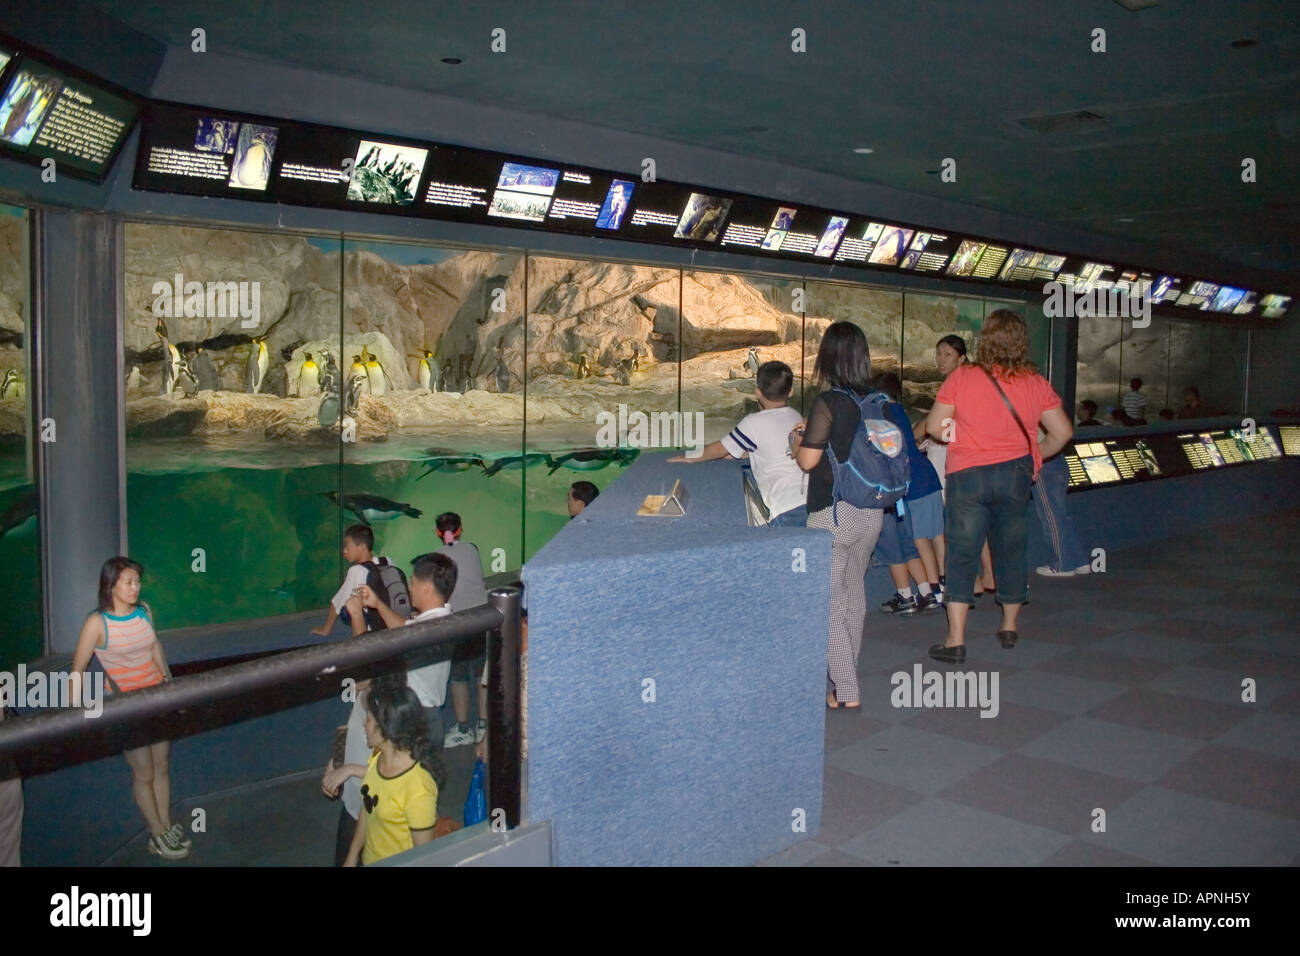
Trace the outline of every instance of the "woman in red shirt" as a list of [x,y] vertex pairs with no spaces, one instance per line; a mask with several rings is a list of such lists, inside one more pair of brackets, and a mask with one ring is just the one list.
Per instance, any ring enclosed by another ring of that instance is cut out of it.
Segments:
[[[927,432],[948,442],[945,517],[948,617],[948,634],[944,643],[930,647],[930,657],[951,664],[965,661],[964,633],[967,614],[975,600],[973,591],[983,540],[989,539],[1003,620],[997,635],[1004,648],[1011,648],[1018,638],[1017,615],[1027,596],[1027,519],[1031,484],[1037,477],[1043,459],[1059,452],[1072,436],[1073,427],[1056,392],[1027,359],[1028,335],[1023,318],[1008,310],[996,310],[985,319],[978,344],[978,363],[957,366],[943,383],[927,422]],[[1041,424],[1047,434],[1041,445],[1031,437],[1035,424]]]

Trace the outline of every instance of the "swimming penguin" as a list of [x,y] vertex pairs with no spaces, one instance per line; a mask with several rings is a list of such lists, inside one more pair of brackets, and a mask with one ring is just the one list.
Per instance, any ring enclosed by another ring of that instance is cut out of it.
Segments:
[[160,340],[163,356],[163,378],[159,394],[172,395],[180,374],[180,354],[178,348],[168,340],[167,328],[163,319],[159,318],[156,328],[156,333]]
[[373,521],[394,519],[404,515],[418,519],[422,517],[422,511],[406,503],[397,502],[387,498],[366,494],[341,494],[332,491],[320,493],[335,502],[341,509],[352,512],[364,523],[368,525]]
[[443,471],[455,473],[467,471],[476,466],[486,469],[488,463],[480,456],[468,455],[464,456],[446,455],[439,455],[429,459],[424,463],[427,470],[417,477],[417,481],[432,474],[436,471]]
[[760,364],[757,352],[755,346],[749,346],[748,355],[746,361],[747,368],[752,375],[756,376],[759,368]]
[[541,453],[530,453],[526,454],[506,456],[492,460],[484,469],[484,477],[491,477],[503,469],[520,469],[531,465],[548,462],[548,455]]
[[218,373],[209,353],[203,347],[198,347],[190,362],[190,366],[198,382],[198,389],[215,391],[220,390],[220,381]]
[[331,389],[323,393],[318,409],[318,422],[323,427],[328,428],[338,423],[339,419],[339,396],[336,390]]
[[255,336],[252,340],[253,349],[250,353],[246,373],[246,385],[249,392],[255,394],[260,392],[269,362],[269,354],[266,344],[266,336]]
[[0,538],[23,525],[36,515],[37,507],[37,499],[35,490],[31,490],[21,495],[10,504],[0,515]]
[[386,394],[389,385],[391,384],[385,371],[377,356],[373,353],[369,353],[367,349],[363,348],[363,357],[365,361],[365,369],[369,384],[370,394],[374,396],[382,396]]
[[297,393],[299,397],[309,397],[316,395],[320,385],[320,369],[312,357],[312,353],[305,352],[303,362],[299,372],[297,384]]
[[26,394],[26,387],[22,371],[15,368],[11,368],[5,371],[3,381],[0,385],[0,398],[23,398]]
[[583,449],[567,453],[556,458],[546,454],[546,462],[550,467],[548,474],[552,474],[561,467],[571,470],[584,471],[603,469],[613,462],[622,462],[622,450],[617,448],[605,448],[603,449]]

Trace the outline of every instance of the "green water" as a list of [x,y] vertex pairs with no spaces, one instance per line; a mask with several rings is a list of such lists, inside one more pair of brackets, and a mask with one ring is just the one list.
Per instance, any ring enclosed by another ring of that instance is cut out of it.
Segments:
[[[4,581],[3,622],[0,626],[0,670],[12,670],[17,663],[41,656],[43,648],[41,572],[38,518],[34,516],[7,533],[0,541],[0,580]],[[22,496],[33,491],[31,484],[10,484],[0,486],[0,514]],[[0,466],[0,470],[10,471],[6,464]]]

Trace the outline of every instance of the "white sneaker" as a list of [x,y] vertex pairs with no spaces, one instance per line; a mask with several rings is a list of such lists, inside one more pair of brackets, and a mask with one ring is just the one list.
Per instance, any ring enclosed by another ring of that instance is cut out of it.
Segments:
[[443,746],[445,750],[464,745],[476,743],[475,736],[473,730],[462,732],[458,728],[454,728],[445,735]]
[[176,842],[171,831],[165,831],[161,834],[156,836],[150,836],[147,847],[149,852],[160,856],[166,859],[183,859],[189,855],[189,850]]
[[1075,576],[1077,572],[1073,569],[1069,570],[1056,571],[1047,566],[1041,566],[1036,569],[1036,573],[1042,576],[1049,577],[1070,577]]
[[192,845],[192,840],[188,837],[182,824],[178,823],[174,823],[166,832],[173,838],[173,842],[188,850]]
[[478,719],[474,732],[474,742],[477,743],[481,742],[487,735],[487,722],[483,719]]
[[1078,575],[1083,575],[1091,573],[1091,568],[1090,564],[1085,564],[1075,569],[1075,573]]

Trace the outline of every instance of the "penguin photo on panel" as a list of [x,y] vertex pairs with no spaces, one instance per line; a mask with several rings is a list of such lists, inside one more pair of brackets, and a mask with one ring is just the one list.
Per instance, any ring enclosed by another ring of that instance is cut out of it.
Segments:
[[265,374],[269,363],[269,352],[266,345],[266,336],[255,336],[252,340],[252,349],[250,353],[246,373],[246,383],[247,391],[253,394],[259,393],[265,378]]

